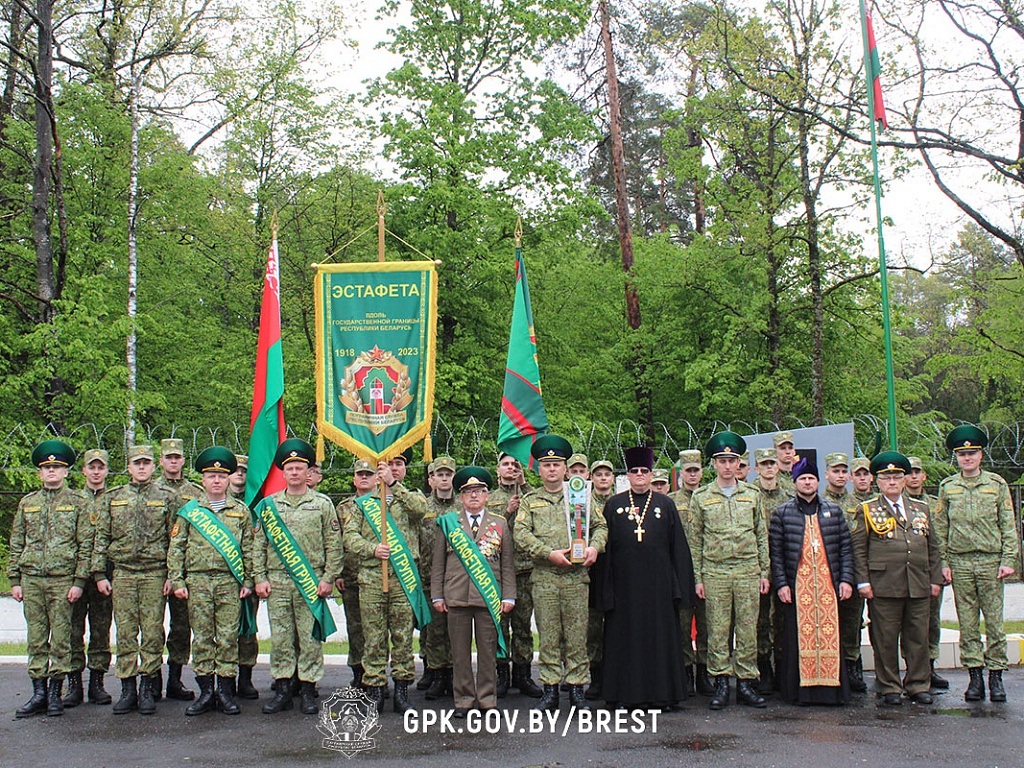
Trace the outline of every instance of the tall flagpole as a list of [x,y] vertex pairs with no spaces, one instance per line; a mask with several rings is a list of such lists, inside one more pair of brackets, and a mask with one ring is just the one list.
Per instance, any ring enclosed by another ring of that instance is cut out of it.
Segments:
[[876,226],[881,284],[881,292],[883,315],[883,330],[886,370],[888,410],[888,428],[889,446],[891,450],[897,450],[896,419],[896,405],[894,387],[894,371],[886,255],[885,253],[877,145],[877,135],[874,80],[877,75],[873,62],[872,51],[869,40],[867,11],[865,0],[860,0],[860,7],[865,58],[865,67],[871,142],[871,152],[876,213]]

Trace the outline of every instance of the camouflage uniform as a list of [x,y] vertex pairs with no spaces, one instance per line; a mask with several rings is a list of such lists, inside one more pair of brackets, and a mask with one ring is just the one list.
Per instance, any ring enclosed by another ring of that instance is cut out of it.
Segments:
[[[383,592],[381,561],[372,554],[381,542],[357,505],[345,506],[342,525],[345,548],[358,563],[359,605],[364,634],[363,667],[363,684],[368,687],[381,688],[386,686],[390,639],[390,656],[392,676],[396,681],[412,681],[415,675],[413,651],[414,616],[411,605],[390,563],[388,567],[389,592]],[[399,481],[389,488],[392,494],[388,500],[388,516],[398,526],[415,560],[419,560],[419,525],[426,512],[426,500],[421,492],[407,489]]]
[[717,482],[711,482],[694,493],[690,503],[692,536],[690,540],[696,583],[705,585],[708,630],[708,673],[713,676],[731,675],[729,660],[730,640],[735,631],[735,675],[742,680],[756,680],[759,675],[757,664],[757,623],[760,601],[760,579],[768,579],[769,567],[767,531],[761,496],[755,486],[739,481],[732,496],[725,496]]
[[[943,567],[951,568],[954,597],[960,624],[960,654],[963,665],[969,669],[982,667],[997,671],[1005,670],[1008,664],[1005,632],[1003,627],[1004,582],[996,577],[1000,566],[1019,569],[1019,542],[1012,502],[1006,481],[997,474],[982,469],[979,476],[969,478],[958,473],[943,480],[939,487],[939,512],[934,519],[934,528],[938,539]],[[986,627],[986,646],[983,651],[978,614],[983,614]]]
[[[706,601],[697,599],[694,608],[684,608],[679,611],[681,632],[683,640],[683,649],[684,663],[688,666],[698,664],[703,666],[707,664],[707,630]],[[691,534],[692,516],[690,509],[690,502],[694,492],[684,486],[668,495],[676,504],[688,543],[692,546]],[[696,628],[696,652],[694,649],[693,634],[694,624]]]
[[225,559],[193,525],[179,517],[173,525],[168,560],[168,575],[173,590],[188,588],[187,606],[189,611],[190,624],[195,636],[192,646],[192,666],[196,675],[215,675],[219,677],[236,677],[238,664],[238,642],[240,602],[239,591],[241,587],[253,589],[253,530],[251,512],[245,504],[228,496],[226,507],[218,511],[213,511],[204,493],[198,500],[199,505],[205,507],[233,534],[241,549],[245,578],[240,585]]
[[[603,652],[604,612],[591,607],[588,611],[587,652],[591,670],[602,667],[603,662]],[[598,494],[592,494],[590,518],[603,517],[605,503],[615,494],[602,495]]]
[[[359,602],[358,561],[351,550],[345,548],[343,562],[342,577],[345,587],[341,594],[341,602],[344,609],[349,646],[348,663],[349,668],[361,668],[363,663],[364,637]],[[344,523],[346,518],[351,519],[355,502],[350,498],[339,502],[336,509],[336,515],[342,528],[342,538],[344,538]]]
[[[773,590],[767,595],[761,595],[757,631],[758,657],[769,657],[775,652],[777,659],[782,634],[781,614],[776,604],[777,596]],[[794,491],[787,489],[777,481],[775,489],[769,490],[764,488],[758,480],[752,483],[758,490],[761,496],[766,529],[776,509],[782,502],[794,496]]]
[[83,493],[71,489],[65,483],[56,490],[43,489],[26,495],[20,502],[12,524],[9,549],[8,576],[11,586],[21,586],[23,593],[23,609],[27,625],[28,674],[31,679],[60,678],[73,671],[71,652],[72,605],[68,600],[68,592],[74,585],[83,588],[89,576],[93,542],[89,500]]
[[[838,609],[840,630],[840,641],[843,658],[848,662],[861,662],[861,646],[865,600],[855,588],[849,600],[840,601]],[[849,491],[842,508],[852,537],[859,529],[861,519],[857,514],[858,509],[867,501],[876,498],[877,494],[869,490],[865,492]]]
[[[532,667],[534,650],[532,620],[534,609],[532,589],[533,561],[521,549],[516,541],[515,552],[516,586],[516,603],[511,612],[502,615],[501,625],[504,639],[514,665],[523,665],[527,668]],[[517,513],[508,514],[507,507],[510,499],[518,494],[521,499],[532,490],[528,485],[506,486],[499,484],[489,494],[486,510],[491,513],[505,517],[515,542],[515,528]]]
[[[257,634],[247,636],[239,636],[237,644],[238,652],[238,665],[245,667],[254,667],[257,663],[259,650]],[[257,616],[260,604],[260,598],[254,593],[245,599],[249,602],[253,618]],[[238,493],[229,490],[229,496],[244,503],[244,492]],[[241,458],[248,458],[235,455],[236,459]]]
[[[941,635],[941,607],[943,599],[944,586],[938,596],[931,598],[929,622],[929,632],[930,660],[933,662],[939,658]],[[926,492],[916,495],[906,492],[908,497],[927,504],[933,521],[938,516],[939,508],[939,500]]]
[[[586,651],[589,593],[589,570],[581,566],[561,567],[554,565],[547,559],[551,551],[570,548],[562,491],[551,493],[542,487],[531,491],[522,497],[516,520],[514,535],[518,561],[520,553],[533,561],[532,588],[540,641],[539,656],[540,680],[544,685],[557,685],[562,679],[562,661],[564,653],[566,683],[571,686],[587,684],[589,662]],[[602,553],[607,539],[607,523],[601,514],[590,518],[589,545]]]
[[[190,656],[191,632],[189,621],[189,607],[187,601],[179,599],[172,594],[167,599],[168,611],[170,616],[169,629],[166,640],[168,663],[183,666],[187,664]],[[152,480],[159,486],[168,490],[177,496],[181,505],[190,500],[200,498],[203,494],[202,487],[186,479],[169,480],[161,475]]]
[[[434,670],[450,668],[453,664],[446,616],[435,613],[432,621],[420,631],[420,649],[426,668]],[[419,570],[422,575],[430,574],[432,570],[434,540],[439,531],[437,520],[440,516],[457,509],[456,498],[441,499],[432,492],[427,498],[427,510],[421,522],[420,539],[420,555]]]
[[[254,583],[270,582],[271,592],[267,601],[272,643],[271,658],[271,673],[275,680],[289,680],[297,671],[300,682],[315,683],[322,679],[324,672],[322,644],[312,637],[314,618],[302,594],[295,585],[290,573],[267,538],[262,528],[254,535],[253,556]],[[272,495],[281,520],[291,533],[320,581],[332,584],[342,571],[343,552],[339,532],[339,524],[332,505],[323,494],[308,489],[301,496],[292,496],[285,490]]]
[[[110,633],[113,615],[113,606],[111,596],[100,593],[93,578],[86,580],[82,597],[72,605],[71,672],[81,672],[86,668],[104,674],[109,670],[111,662],[110,641]],[[83,491],[89,502],[89,524],[92,529],[106,490],[94,491],[87,488]],[[85,629],[87,617],[89,626],[88,661],[86,657]]]
[[167,575],[167,555],[170,529],[180,501],[173,492],[151,480],[141,484],[130,483],[104,493],[97,516],[92,572],[97,582],[106,578],[108,566],[113,568],[112,592],[114,616],[117,627],[117,678],[132,678],[139,674],[149,677],[156,676],[162,666],[165,602],[163,588]]

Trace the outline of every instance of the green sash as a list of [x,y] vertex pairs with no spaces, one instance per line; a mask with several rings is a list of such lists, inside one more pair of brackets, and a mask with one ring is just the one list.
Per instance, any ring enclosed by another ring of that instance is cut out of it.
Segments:
[[319,580],[308,559],[283,521],[272,497],[267,496],[258,503],[254,511],[260,516],[261,526],[268,540],[287,569],[296,587],[303,596],[314,619],[312,638],[322,643],[337,630],[336,626],[326,600],[316,594]]
[[[181,517],[200,533],[215,550],[223,557],[239,584],[244,584],[244,565],[241,547],[233,534],[223,522],[209,509],[199,506],[197,500],[191,499],[176,512]],[[240,603],[239,628],[239,636],[253,636],[257,630],[256,621],[249,601],[242,599]]]
[[[388,545],[391,551],[389,560],[413,610],[415,627],[420,630],[432,620],[430,604],[423,590],[418,571],[407,544],[401,532],[389,513],[388,517]],[[366,495],[354,499],[377,538],[381,539],[381,508],[379,498],[372,495]]]
[[473,538],[469,536],[461,526],[460,512],[454,511],[443,515],[436,520],[438,524],[467,573],[483,598],[497,629],[497,640],[498,644],[497,659],[504,660],[509,657],[501,624],[501,592],[500,587],[488,562],[481,552]]

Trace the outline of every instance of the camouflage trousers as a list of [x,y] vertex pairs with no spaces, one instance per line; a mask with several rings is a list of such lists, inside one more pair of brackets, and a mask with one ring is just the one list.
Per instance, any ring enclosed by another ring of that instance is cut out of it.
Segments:
[[28,675],[33,679],[64,676],[71,671],[71,628],[72,604],[68,602],[68,593],[73,585],[73,578],[69,576],[36,576],[22,575],[21,582],[23,597],[23,610],[27,625]]
[[929,624],[929,634],[930,660],[936,660],[939,658],[940,651],[941,629],[941,607],[943,599],[944,587],[942,587],[938,596],[931,598]]
[[512,663],[516,665],[532,666],[534,649],[532,620],[534,612],[533,587],[533,571],[526,571],[516,574],[517,599],[512,611],[502,615],[501,627]]
[[848,661],[855,661],[861,658],[861,641],[865,601],[855,589],[852,596],[847,600],[839,602],[838,611],[840,630],[840,641],[843,658]]
[[165,598],[162,591],[166,577],[166,571],[135,572],[115,568],[112,585],[113,613],[117,631],[117,649],[116,674],[118,678],[129,678],[137,675],[154,676],[159,672],[163,661],[165,604]]
[[271,635],[271,674],[274,679],[289,679],[297,672],[300,681],[317,683],[324,676],[323,644],[312,637],[314,618],[305,599],[287,573],[271,572],[269,576],[271,591],[267,601]]
[[533,575],[532,591],[539,635],[539,677],[542,684],[557,685],[563,678],[562,672],[564,663],[564,681],[570,685],[583,685],[587,683],[589,672],[589,662],[587,654],[588,607],[589,585],[581,580],[581,573],[573,572],[562,574],[535,571]]
[[170,616],[169,627],[166,639],[168,663],[187,665],[190,656],[191,634],[189,619],[189,609],[187,600],[182,600],[171,595],[166,599]]
[[766,595],[760,595],[760,601],[757,628],[757,652],[759,657],[766,656],[771,656],[775,645],[775,603],[775,595],[774,591]]
[[241,602],[239,596],[240,585],[233,575],[225,573],[190,573],[185,577],[189,595],[187,601],[190,625],[194,634],[192,645],[192,667],[196,675],[215,675],[223,677],[233,677],[237,676],[239,616]]
[[363,682],[366,686],[381,687],[386,686],[389,655],[392,677],[397,680],[412,681],[415,676],[413,649],[413,635],[414,621],[412,607],[393,571],[389,571],[389,592],[383,593],[380,570],[362,570],[359,575],[359,593],[360,611],[363,621],[364,648],[363,653]]
[[425,667],[431,669],[438,669],[453,667],[452,651],[448,626],[448,617],[431,609],[432,621],[420,631],[420,648]]
[[[71,656],[71,671],[80,672],[87,668],[105,673],[109,669],[111,661],[110,639],[113,611],[111,596],[100,593],[93,579],[88,579],[82,597],[72,605]],[[86,618],[89,626],[88,655],[85,644]]]
[[[751,680],[759,678],[757,663],[757,624],[760,607],[760,572],[756,562],[739,561],[731,565],[717,564],[706,569],[704,575],[705,600],[708,631],[708,673],[713,676],[727,676],[735,672],[736,678]],[[730,665],[730,641],[735,637],[734,664]]]
[[[706,665],[708,642],[707,628],[706,601],[698,599],[694,608],[684,608],[679,611],[681,635],[683,644],[682,653],[685,665],[689,666],[696,664]],[[694,625],[696,626],[696,639],[695,644],[692,638]]]
[[[959,649],[963,666],[969,669],[984,667],[990,670],[1004,670],[1008,667],[1006,635],[1004,629],[1004,582],[997,578],[1000,556],[977,553],[962,555],[949,555],[948,563],[952,573],[952,585],[960,629]],[[986,642],[983,648],[979,618],[984,617],[986,629]]]
[[349,667],[362,666],[365,643],[360,608],[360,592],[357,576],[345,576],[345,589],[342,593],[341,601],[344,609],[349,646],[348,663]]
[[587,639],[587,652],[590,668],[599,667],[603,665],[603,654],[604,612],[589,607],[588,612]]
[[[259,649],[257,634],[248,636],[238,636],[237,646],[238,665],[252,667],[256,666]],[[256,618],[260,605],[260,600],[254,593],[246,599],[250,604],[253,617]]]

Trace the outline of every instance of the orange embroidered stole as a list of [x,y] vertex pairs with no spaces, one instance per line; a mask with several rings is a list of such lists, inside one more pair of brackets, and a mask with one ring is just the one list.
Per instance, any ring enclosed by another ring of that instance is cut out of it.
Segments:
[[816,515],[807,516],[803,546],[796,578],[795,597],[798,642],[800,687],[820,686],[835,687],[840,686],[839,673],[841,660],[837,597],[832,581],[829,565]]

